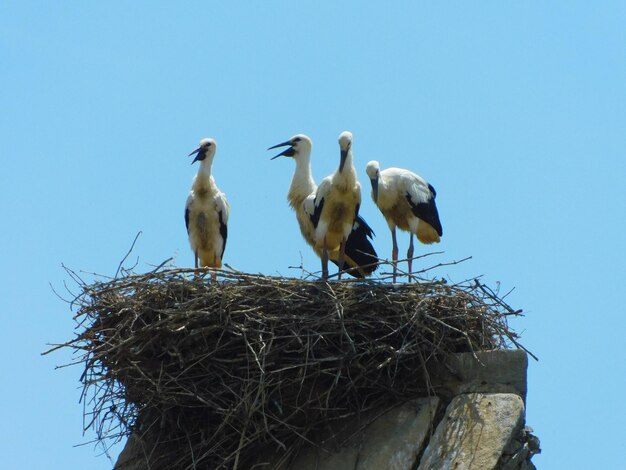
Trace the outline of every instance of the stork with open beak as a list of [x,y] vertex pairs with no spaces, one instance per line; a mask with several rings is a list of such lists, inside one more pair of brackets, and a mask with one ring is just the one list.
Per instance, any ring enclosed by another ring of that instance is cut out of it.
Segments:
[[[312,176],[310,159],[312,148],[312,140],[304,134],[298,134],[286,141],[269,148],[288,147],[272,159],[283,156],[293,158],[297,164],[288,193],[288,199],[290,206],[294,209],[303,238],[314,250],[318,256],[322,257],[322,249],[315,243],[315,234],[320,215],[315,213],[315,200],[318,188]],[[370,240],[373,236],[373,231],[361,217],[357,215],[345,245],[344,261],[351,268],[345,271],[354,277],[361,278],[372,274],[377,269],[377,254]],[[334,263],[338,265],[339,255],[339,246],[334,249],[329,249],[328,258]]]
[[193,180],[191,189],[185,205],[185,222],[191,248],[194,254],[194,265],[197,273],[198,267],[221,268],[223,256],[227,239],[227,229],[230,207],[224,193],[219,190],[211,173],[211,167],[216,151],[216,140],[208,138],[200,140],[200,146],[188,155],[196,155],[191,163],[200,162],[199,170]]

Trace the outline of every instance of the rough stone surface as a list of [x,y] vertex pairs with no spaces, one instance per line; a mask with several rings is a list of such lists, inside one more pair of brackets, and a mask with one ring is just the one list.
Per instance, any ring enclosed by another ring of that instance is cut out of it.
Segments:
[[358,458],[356,470],[376,470],[380,469],[397,470],[407,470],[414,468],[419,453],[429,435],[435,415],[439,406],[439,399],[434,397],[409,402],[386,413],[367,427]]
[[521,397],[515,394],[492,394],[473,393],[456,396],[447,408],[444,418],[440,422],[423,455],[418,470],[440,469],[445,470],[449,469],[460,470],[468,469],[481,470],[488,470],[497,468],[499,460],[508,444],[517,436],[524,424],[524,405]]
[[527,389],[527,374],[528,358],[526,353],[522,350],[494,350],[471,353],[462,353],[450,355],[443,364],[438,365],[430,371],[432,383],[438,393],[445,396],[452,397],[460,394],[477,392],[486,393],[512,393],[517,394],[525,401]]
[[440,402],[437,397],[412,400],[379,416],[368,415],[366,419],[361,419],[361,425],[353,420],[346,426],[346,421],[338,432],[334,432],[321,441],[321,448],[309,447],[300,453],[288,468],[292,470],[409,470],[415,467],[417,458],[429,434]]

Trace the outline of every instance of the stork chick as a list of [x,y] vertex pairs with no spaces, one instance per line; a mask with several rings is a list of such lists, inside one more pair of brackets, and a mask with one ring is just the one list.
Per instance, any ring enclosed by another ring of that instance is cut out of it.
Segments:
[[345,258],[346,242],[351,232],[360,207],[361,199],[360,185],[356,178],[356,172],[353,164],[352,145],[352,133],[345,131],[339,135],[340,161],[338,169],[332,174],[323,179],[318,188],[313,203],[313,213],[312,217],[316,226],[314,236],[315,248],[321,250],[322,272],[322,278],[328,278],[328,266],[329,252],[339,249],[337,263],[339,267],[338,279],[341,279],[341,275]]
[[406,169],[390,168],[381,171],[378,161],[370,161],[366,167],[366,172],[370,179],[372,188],[372,198],[384,216],[391,231],[393,247],[392,251],[393,271],[393,282],[396,282],[398,250],[396,235],[396,227],[410,233],[410,240],[407,256],[409,277],[411,274],[414,249],[413,242],[414,233],[420,242],[427,244],[439,242],[443,232],[435,201],[436,192],[433,186],[429,184],[420,176]]
[[195,177],[185,206],[185,222],[191,248],[194,254],[194,265],[197,273],[198,267],[221,268],[223,256],[227,239],[227,226],[230,208],[225,196],[218,188],[211,173],[211,167],[216,151],[216,140],[208,138],[200,140],[200,146],[188,155],[196,155],[192,163],[200,162],[200,167]]
[[[322,257],[322,250],[316,247],[315,238],[316,223],[320,219],[314,217],[315,211],[315,206],[314,202],[317,190],[317,186],[312,176],[310,159],[312,147],[312,140],[304,134],[298,134],[286,141],[271,147],[267,150],[282,147],[289,147],[271,159],[273,160],[281,156],[292,157],[296,163],[296,167],[288,193],[288,199],[290,206],[294,209],[301,233],[306,242],[312,247],[318,256]],[[354,277],[361,278],[371,274],[377,269],[377,254],[370,241],[373,236],[373,231],[361,217],[357,216],[347,240],[345,252],[345,262],[350,268],[347,272]],[[339,249],[329,250],[328,257],[334,263],[338,265]]]

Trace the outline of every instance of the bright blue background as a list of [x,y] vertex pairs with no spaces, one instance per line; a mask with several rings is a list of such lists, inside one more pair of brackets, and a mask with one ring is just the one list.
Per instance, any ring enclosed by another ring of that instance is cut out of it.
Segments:
[[[285,159],[270,162],[266,148],[302,131],[314,138],[313,169],[318,181],[338,166],[338,133],[347,129],[354,133],[354,154],[361,182],[368,188],[364,167],[369,159],[417,171],[435,186],[445,233],[441,245],[421,251],[445,250],[434,262],[473,256],[471,261],[436,272],[457,281],[483,273],[487,282],[517,289],[508,298],[513,306],[524,309],[527,316],[515,323],[527,346],[542,359],[530,364],[527,420],[541,439],[544,452],[533,460],[541,468],[617,468],[623,460],[625,410],[624,309],[621,298],[625,275],[626,4],[618,1],[458,2],[235,2],[40,2],[0,1],[0,188],[4,229],[0,231],[2,254],[1,403],[0,438],[4,468],[105,469],[112,465],[92,444],[73,448],[93,438],[91,431],[83,437],[78,366],[54,371],[54,366],[71,361],[67,352],[41,357],[47,343],[65,341],[73,336],[72,312],[52,292],[49,283],[61,290],[68,277],[60,266],[112,275],[139,230],[143,232],[131,257],[143,271],[173,255],[179,267],[193,264],[183,224],[183,205],[195,170],[186,156],[205,135],[219,141],[213,173],[232,206],[225,262],[244,271],[297,276],[301,256],[307,269],[319,270],[319,262],[302,240],[285,198],[294,163]],[[390,235],[365,191],[362,213],[377,232],[376,245],[381,256],[390,257]],[[402,254],[408,237],[399,236]]]

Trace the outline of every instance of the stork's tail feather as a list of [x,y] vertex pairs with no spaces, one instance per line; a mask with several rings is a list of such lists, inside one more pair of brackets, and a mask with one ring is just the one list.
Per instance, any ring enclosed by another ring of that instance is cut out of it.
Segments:
[[[345,257],[347,273],[354,277],[361,278],[371,275],[378,268],[378,256],[370,240],[374,236],[374,232],[364,220],[359,216],[357,216],[352,231],[349,236],[346,243]],[[333,260],[336,265],[337,263]]]
[[420,220],[417,228],[416,235],[419,241],[425,244],[429,244],[436,243],[440,242],[441,229],[439,227],[439,230],[431,225],[421,220]]

